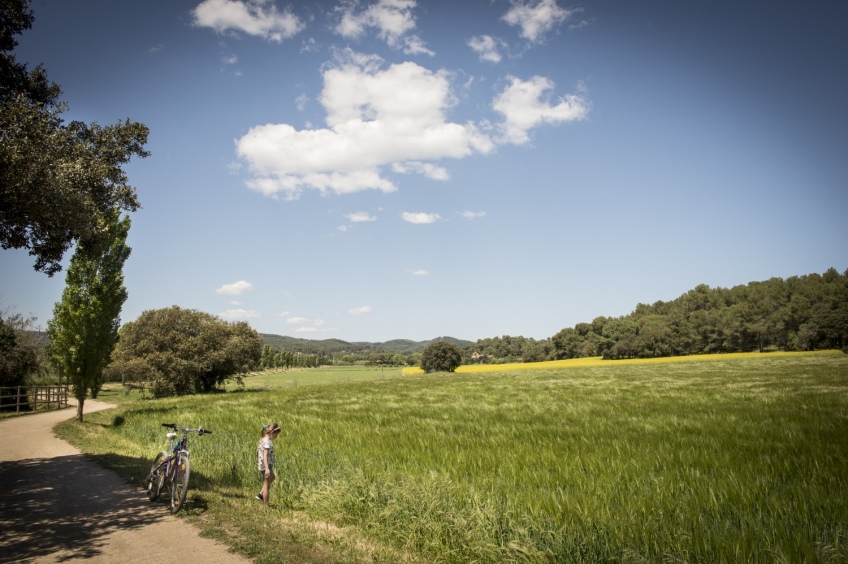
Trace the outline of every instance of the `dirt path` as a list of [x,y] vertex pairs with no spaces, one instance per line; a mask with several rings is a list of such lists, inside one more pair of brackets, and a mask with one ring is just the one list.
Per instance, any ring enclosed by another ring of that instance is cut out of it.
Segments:
[[[99,563],[200,563],[207,564],[246,563],[250,561],[228,552],[228,547],[212,540],[201,538],[196,528],[169,514],[163,504],[150,504],[143,491],[129,484],[113,472],[102,468],[89,460],[68,443],[55,437],[52,428],[58,422],[75,416],[75,407],[64,410],[13,418],[0,422],[0,562],[62,562],[77,560]],[[110,404],[89,400],[85,404],[86,414],[115,406]]]

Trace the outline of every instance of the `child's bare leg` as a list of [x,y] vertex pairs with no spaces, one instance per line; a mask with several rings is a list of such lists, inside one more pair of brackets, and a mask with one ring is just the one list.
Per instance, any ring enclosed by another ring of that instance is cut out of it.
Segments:
[[261,493],[263,500],[264,504],[267,506],[269,502],[270,492],[270,486],[272,482],[273,482],[275,478],[273,474],[269,475],[271,476],[265,477]]

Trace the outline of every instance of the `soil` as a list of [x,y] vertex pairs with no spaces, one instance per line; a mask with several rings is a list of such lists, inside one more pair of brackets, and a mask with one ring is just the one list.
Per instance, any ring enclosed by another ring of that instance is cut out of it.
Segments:
[[[115,473],[98,466],[69,444],[55,436],[52,429],[57,422],[76,416],[76,406],[62,410],[16,417],[0,421],[0,562],[63,562],[79,560],[95,563],[147,563],[214,564],[247,563],[247,559],[231,553],[226,545],[200,537],[198,529],[169,513],[165,505],[149,503],[144,491],[130,484]],[[88,399],[85,403],[85,414],[116,406]]]

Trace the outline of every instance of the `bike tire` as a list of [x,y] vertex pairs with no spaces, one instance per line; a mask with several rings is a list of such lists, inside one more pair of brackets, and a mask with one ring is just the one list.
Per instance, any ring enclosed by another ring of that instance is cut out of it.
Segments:
[[150,501],[154,502],[158,500],[160,496],[162,488],[165,482],[166,474],[166,466],[161,464],[167,457],[167,453],[163,452],[159,452],[154,460],[147,478],[147,494]]
[[171,513],[174,514],[181,510],[186,500],[190,473],[189,453],[183,452],[176,461],[177,466],[174,472],[174,477],[171,489]]

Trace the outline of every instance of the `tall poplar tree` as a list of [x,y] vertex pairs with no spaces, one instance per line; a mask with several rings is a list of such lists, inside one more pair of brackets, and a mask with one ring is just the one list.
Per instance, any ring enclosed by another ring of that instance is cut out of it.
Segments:
[[121,308],[128,295],[124,285],[123,266],[131,251],[126,242],[131,222],[129,217],[120,218],[120,212],[116,210],[109,222],[103,225],[103,232],[97,243],[100,253],[94,253],[82,242],[78,245],[68,268],[62,300],[55,305],[53,318],[49,321],[47,331],[50,341],[48,352],[51,362],[71,383],[74,396],[78,400],[77,419],[83,422],[83,406],[87,393],[91,391],[92,398],[96,398],[101,386],[102,371],[108,364],[117,339]]

